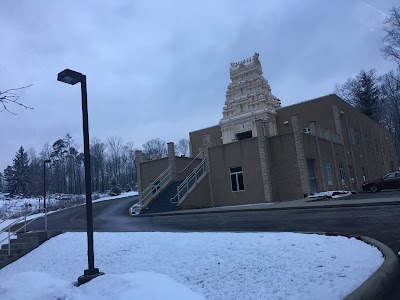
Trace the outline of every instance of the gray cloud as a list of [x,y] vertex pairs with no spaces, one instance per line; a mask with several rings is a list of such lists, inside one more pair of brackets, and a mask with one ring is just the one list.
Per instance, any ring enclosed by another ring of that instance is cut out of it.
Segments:
[[56,74],[65,68],[75,69],[87,75],[88,87],[90,134],[103,139],[115,135],[131,140],[139,147],[150,138],[157,137],[170,141],[188,136],[189,131],[216,124],[220,119],[229,77],[229,63],[251,56],[255,52],[259,52],[265,75],[275,95],[281,98],[283,105],[320,96],[332,92],[335,85],[358,73],[360,69],[376,68],[380,74],[391,68],[379,52],[383,35],[380,25],[380,11],[387,12],[394,3],[390,1],[269,1],[154,1],[19,1],[0,3],[0,33],[4,44],[0,49],[0,89],[35,84],[20,94],[24,104],[35,107],[33,111],[14,108],[18,116],[0,113],[0,171],[10,163],[20,144],[27,148],[34,146],[38,152],[46,141],[52,143],[69,132],[81,145],[82,135],[80,97],[80,87],[62,84],[56,81]]

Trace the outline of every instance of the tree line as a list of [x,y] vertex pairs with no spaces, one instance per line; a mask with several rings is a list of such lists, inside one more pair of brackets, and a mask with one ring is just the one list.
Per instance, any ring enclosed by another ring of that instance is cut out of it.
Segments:
[[[0,191],[8,192],[12,195],[33,196],[39,196],[43,195],[44,172],[46,172],[46,190],[52,193],[75,194],[81,194],[85,192],[84,175],[84,154],[80,152],[79,147],[70,134],[66,134],[64,138],[56,140],[51,146],[47,142],[42,148],[38,155],[33,147],[26,151],[22,145],[16,153],[11,165],[7,166],[3,173],[0,172]],[[136,161],[135,152],[136,148],[133,142],[125,142],[119,137],[112,137],[102,141],[98,138],[93,138],[90,143],[92,191],[102,193],[110,191],[121,190],[128,191],[136,189]],[[141,145],[144,156],[149,159],[167,157],[167,145],[165,141],[158,138],[154,138]],[[180,139],[175,147],[176,155],[189,156],[189,139]]]
[[384,57],[394,62],[396,66],[395,70],[391,70],[385,74],[378,76],[375,69],[367,70],[361,70],[355,77],[349,78],[344,84],[335,86],[335,93],[347,102],[378,123],[388,130],[393,135],[398,159],[400,158],[400,6],[391,8],[388,18],[384,21],[384,29],[386,34],[383,40],[383,46],[381,50]]

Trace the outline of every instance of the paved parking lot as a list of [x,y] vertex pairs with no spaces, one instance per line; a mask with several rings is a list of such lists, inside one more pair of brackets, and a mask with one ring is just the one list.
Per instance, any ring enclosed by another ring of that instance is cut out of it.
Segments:
[[375,193],[367,192],[362,192],[355,194],[349,195],[351,196],[342,197],[339,199],[344,200],[363,199],[378,199],[383,198],[381,199],[388,198],[399,198],[400,200],[400,189],[397,189],[393,190],[384,190],[380,192]]

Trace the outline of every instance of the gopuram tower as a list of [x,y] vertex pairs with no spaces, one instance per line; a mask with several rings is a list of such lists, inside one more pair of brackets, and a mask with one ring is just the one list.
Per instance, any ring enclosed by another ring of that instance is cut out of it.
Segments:
[[276,122],[276,108],[280,107],[280,100],[272,95],[270,86],[267,81],[263,76],[262,68],[259,59],[259,54],[255,53],[252,57],[236,63],[231,63],[230,72],[230,76],[231,82],[227,88],[225,104],[223,110],[223,116],[220,122],[222,134],[223,144],[257,136],[255,120],[262,119],[268,123],[270,136],[277,135]]

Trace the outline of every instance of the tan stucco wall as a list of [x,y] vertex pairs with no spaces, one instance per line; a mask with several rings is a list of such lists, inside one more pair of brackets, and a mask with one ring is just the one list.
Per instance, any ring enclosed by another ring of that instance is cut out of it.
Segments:
[[189,133],[190,139],[191,153],[194,158],[199,152],[199,150],[203,145],[202,136],[207,133],[210,137],[210,142],[212,147],[222,145],[222,136],[221,129],[220,125],[216,125],[214,126],[195,131]]
[[284,201],[296,199],[301,199],[303,196],[300,179],[298,166],[296,156],[296,152],[293,134],[287,134],[285,135],[270,137],[271,171],[272,183],[273,201]]
[[207,208],[211,206],[208,174],[200,181],[200,182],[184,201],[182,203],[179,207],[179,209],[184,209],[203,208]]
[[147,161],[143,163],[140,164],[141,172],[141,180],[142,188],[143,190],[147,188],[158,176],[168,168],[168,158],[163,158],[154,160],[150,161]]
[[[215,206],[248,204],[264,202],[264,195],[258,149],[258,142],[257,138],[252,138],[209,149],[211,170],[212,186]],[[245,191],[231,192],[230,168],[240,166],[243,168]]]

